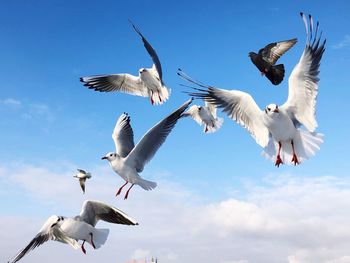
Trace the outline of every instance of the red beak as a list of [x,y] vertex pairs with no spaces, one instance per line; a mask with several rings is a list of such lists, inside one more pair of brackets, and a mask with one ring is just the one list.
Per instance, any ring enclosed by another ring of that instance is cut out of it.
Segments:
[[279,111],[277,107],[273,112],[278,113],[279,113]]

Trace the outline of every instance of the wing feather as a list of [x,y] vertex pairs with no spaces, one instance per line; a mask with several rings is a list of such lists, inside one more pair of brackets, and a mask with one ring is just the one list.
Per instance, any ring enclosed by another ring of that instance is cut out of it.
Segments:
[[153,127],[144,135],[140,141],[134,148],[127,157],[126,162],[130,163],[131,166],[135,166],[137,171],[140,172],[143,170],[145,164],[148,163],[160,147],[165,141],[167,137],[175,126],[179,118],[181,118],[184,111],[185,111],[192,101],[192,99],[187,101],[176,110],[168,116],[162,120]]
[[[312,30],[313,30],[310,17],[310,32],[308,32],[306,46],[298,63],[294,68],[289,78],[289,92],[287,101],[282,106],[288,113],[295,123],[299,123],[303,125],[312,133],[317,128],[316,114],[316,103],[318,91],[319,73],[320,62],[324,52],[326,40],[320,43],[321,36],[314,35],[314,41],[312,41]],[[306,21],[305,17],[302,13],[303,20]]]
[[163,85],[162,76],[162,69],[160,61],[158,56],[156,52],[151,45],[146,39],[137,27],[129,20],[137,34],[140,36],[144,44],[144,46],[151,57],[156,69],[158,73],[159,78],[162,85]]
[[137,221],[130,217],[122,211],[114,207],[108,205],[98,201],[94,201],[88,200],[83,203],[81,214],[77,217],[81,220],[93,226],[95,226],[99,220],[102,220],[111,223],[127,225],[138,225]]
[[251,96],[247,93],[237,90],[228,90],[220,89],[212,87],[208,87],[207,91],[203,89],[197,89],[201,92],[190,93],[191,96],[202,99],[222,109],[228,116],[239,124],[243,127],[247,129],[252,136],[260,146],[264,147],[268,144],[269,136],[269,132],[268,130],[262,121],[262,112]]
[[263,59],[269,62],[270,64],[274,65],[279,58],[292,47],[297,43],[297,40],[298,39],[294,38],[292,39],[278,42],[272,43],[269,44],[259,51],[259,53],[261,53]]
[[127,113],[123,113],[119,118],[115,126],[112,136],[113,139],[115,144],[117,154],[123,158],[127,156],[134,147],[134,136],[132,128],[130,124],[130,117]]
[[84,85],[90,89],[94,89],[96,91],[105,92],[109,92],[116,91],[144,97],[148,97],[148,92],[147,88],[143,84],[140,78],[129,74],[112,74],[110,75],[100,75],[85,77],[80,78],[80,81],[84,83]]

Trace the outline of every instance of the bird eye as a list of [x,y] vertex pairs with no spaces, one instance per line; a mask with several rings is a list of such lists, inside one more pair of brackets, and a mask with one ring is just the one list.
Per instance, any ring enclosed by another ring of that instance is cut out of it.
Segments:
[[271,109],[271,108],[267,108],[269,112]]
[[110,154],[110,156],[111,158],[113,154]]

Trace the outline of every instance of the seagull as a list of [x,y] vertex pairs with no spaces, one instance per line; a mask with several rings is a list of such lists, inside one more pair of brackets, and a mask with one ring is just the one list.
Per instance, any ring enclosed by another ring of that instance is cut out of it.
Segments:
[[78,173],[74,176],[72,176],[79,179],[79,181],[80,185],[83,192],[84,194],[85,192],[85,185],[86,179],[90,179],[91,177],[91,173],[85,171],[81,169],[77,169]]
[[129,21],[136,32],[141,38],[146,49],[153,61],[153,66],[150,68],[140,68],[138,77],[127,73],[106,75],[99,75],[84,77],[80,78],[80,81],[84,83],[85,86],[96,91],[105,92],[117,91],[144,97],[149,97],[152,105],[159,105],[168,100],[171,91],[165,85],[162,78],[162,69],[160,61],[156,52],[137,27],[129,20]]
[[[48,218],[38,233],[23,250],[22,250],[12,259],[7,263],[14,263],[18,261],[31,250],[41,245],[47,241],[52,240],[57,241],[71,245],[75,249],[81,248],[83,253],[86,254],[86,251],[84,247],[85,242],[90,243],[94,249],[101,247],[106,241],[109,233],[109,229],[99,229],[94,227],[100,219],[101,220],[111,223],[127,225],[139,225],[136,221],[117,208],[108,205],[98,201],[86,200],[83,204],[82,209],[80,214],[72,218],[68,217],[54,215]],[[78,242],[80,240],[84,241],[80,246]]]
[[154,182],[148,181],[142,178],[138,173],[143,171],[145,164],[149,162],[166,139],[176,124],[179,118],[181,118],[183,113],[193,100],[190,99],[168,116],[159,122],[148,131],[142,138],[136,146],[134,146],[133,131],[130,122],[130,116],[126,113],[122,114],[117,121],[112,136],[116,148],[116,152],[110,152],[103,156],[101,160],[108,160],[111,168],[125,180],[125,184],[120,187],[116,194],[117,197],[128,183],[132,183],[125,195],[124,199],[127,199],[130,189],[136,184],[143,188],[145,190],[153,190],[158,185]]
[[223,121],[223,118],[218,118],[216,114],[216,106],[207,102],[205,102],[205,106],[193,105],[183,114],[183,117],[187,117],[190,116],[200,125],[204,124],[204,132],[207,133],[213,133],[217,131],[222,125]]
[[[264,156],[274,161],[277,167],[284,163],[297,165],[298,164],[314,155],[320,149],[320,145],[323,141],[323,135],[315,132],[317,126],[315,105],[316,107],[316,98],[318,93],[319,71],[320,62],[325,49],[326,40],[320,42],[322,34],[318,35],[318,30],[319,24],[317,21],[316,32],[313,37],[313,19],[309,14],[310,33],[308,30],[308,23],[305,15],[301,13],[306,28],[307,38],[306,45],[298,63],[294,68],[289,78],[289,93],[287,101],[281,107],[273,103],[268,105],[264,110],[260,109],[250,94],[237,90],[229,90],[221,89],[205,85],[192,79],[186,74],[180,73],[181,76],[188,81],[200,87],[197,92],[188,93],[193,97],[202,99],[219,107],[231,118],[239,124],[248,130],[257,143],[264,148]],[[306,130],[298,128],[302,125],[306,128]]]
[[258,54],[250,51],[249,56],[254,65],[260,70],[261,74],[266,76],[270,80],[273,85],[277,85],[281,83],[284,77],[285,72],[284,65],[282,64],[275,65],[276,61],[286,52],[297,43],[297,39],[295,38],[289,40],[271,43],[267,45],[263,48],[259,50]]

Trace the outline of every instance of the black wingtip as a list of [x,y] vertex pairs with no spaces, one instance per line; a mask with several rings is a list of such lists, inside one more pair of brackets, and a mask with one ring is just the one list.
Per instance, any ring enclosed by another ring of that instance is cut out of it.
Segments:
[[178,71],[182,71],[182,69],[180,68],[178,68]]
[[84,83],[83,77],[81,77],[79,78],[80,82],[83,82]]
[[304,13],[302,11],[301,13],[300,11],[300,15],[302,18]]

